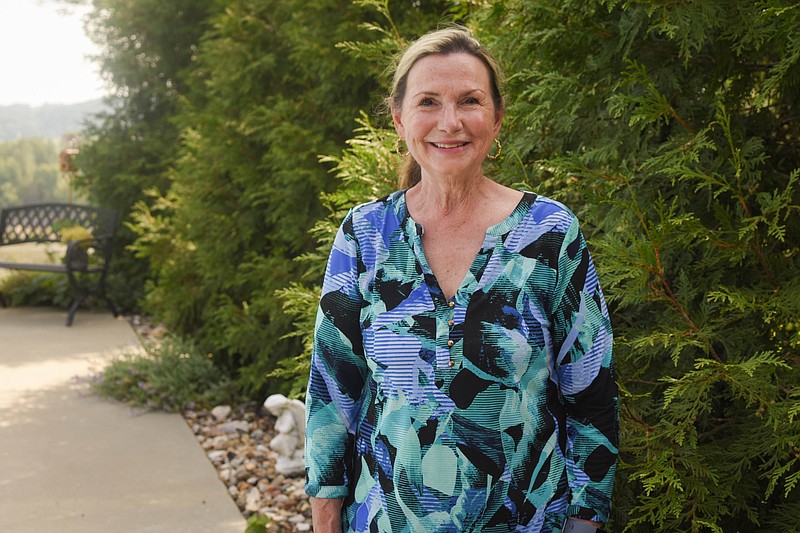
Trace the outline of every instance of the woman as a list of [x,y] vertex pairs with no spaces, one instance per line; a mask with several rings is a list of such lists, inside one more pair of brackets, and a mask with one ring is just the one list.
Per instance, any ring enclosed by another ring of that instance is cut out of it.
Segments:
[[435,532],[440,531],[592,531],[608,518],[618,443],[617,393],[612,366],[612,341],[609,318],[589,253],[575,218],[563,205],[532,193],[511,190],[487,178],[481,168],[500,130],[505,105],[499,91],[500,71],[494,59],[466,28],[454,27],[424,35],[405,52],[398,65],[389,102],[398,136],[408,145],[409,159],[401,191],[352,209],[341,226],[329,260],[318,314],[307,401],[306,491],[311,498],[315,531]]

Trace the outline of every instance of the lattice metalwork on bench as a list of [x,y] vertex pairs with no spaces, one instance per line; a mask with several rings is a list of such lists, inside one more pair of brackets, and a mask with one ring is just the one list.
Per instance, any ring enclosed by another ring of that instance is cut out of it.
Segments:
[[[119,307],[106,295],[105,282],[112,255],[114,234],[116,230],[116,215],[115,211],[92,206],[56,203],[52,204],[34,204],[0,209],[0,246],[24,243],[42,243],[62,241],[60,233],[67,228],[79,226],[88,231],[92,237],[69,241],[64,259],[59,263],[25,263],[9,261],[0,262],[0,268],[16,270],[26,270],[38,272],[67,274],[73,298],[68,311],[66,326],[71,326],[75,314],[83,302],[93,295],[103,299],[116,317],[120,314]],[[4,299],[0,293],[0,301],[5,305]]]
[[115,217],[114,213],[104,209],[85,206],[66,204],[43,204],[6,208],[2,210],[2,219],[0,223],[3,232],[0,236],[0,245],[28,242],[34,240],[56,242],[60,241],[59,229],[69,226],[79,225],[85,228],[96,237],[101,237],[114,234]]

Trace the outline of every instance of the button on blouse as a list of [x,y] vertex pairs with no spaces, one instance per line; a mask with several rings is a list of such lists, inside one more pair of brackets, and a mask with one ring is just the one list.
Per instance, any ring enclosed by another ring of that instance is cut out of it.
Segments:
[[[542,531],[562,523],[566,513],[601,521],[608,519],[617,450],[617,392],[612,369],[612,336],[608,314],[590,256],[575,216],[557,202],[527,192],[509,219],[489,229],[482,247],[454,299],[445,299],[425,259],[418,228],[407,212],[403,190],[383,199],[353,208],[339,229],[326,270],[316,327],[307,398],[306,462],[308,495],[320,498],[345,498],[344,531]],[[584,405],[582,392],[592,385],[591,405]]]

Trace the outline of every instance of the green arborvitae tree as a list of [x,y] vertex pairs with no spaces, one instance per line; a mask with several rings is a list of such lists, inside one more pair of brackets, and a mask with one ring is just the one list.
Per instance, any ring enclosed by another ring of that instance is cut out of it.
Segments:
[[[321,154],[337,154],[352,134],[356,113],[377,101],[375,77],[382,66],[348,54],[353,42],[368,41],[372,34],[365,26],[379,16],[377,11],[385,2],[352,2],[348,0],[237,0],[221,2],[199,47],[190,85],[178,122],[182,129],[182,144],[169,193],[158,196],[154,206],[142,201],[137,211],[137,252],[150,260],[157,276],[146,300],[174,332],[199,339],[201,346],[239,373],[240,385],[248,392],[264,391],[268,373],[277,362],[300,351],[297,341],[286,337],[294,327],[275,291],[303,278],[305,267],[293,259],[315,247],[308,230],[325,212],[318,196],[332,188],[331,163],[318,160]],[[431,3],[425,8],[404,6],[404,19],[412,23],[439,10]],[[285,382],[273,380],[272,390],[287,387]]]
[[[800,337],[800,192],[798,188],[800,133],[797,113],[800,90],[800,7],[791,2],[699,0],[694,2],[501,0],[497,2],[461,2],[470,26],[492,46],[508,72],[507,102],[498,179],[509,185],[521,185],[565,202],[583,221],[613,315],[622,406],[622,446],[614,515],[607,531],[707,531],[728,532],[793,531],[800,522],[800,500],[796,486],[800,477]],[[304,258],[315,273],[323,268],[332,233],[345,208],[392,188],[391,131],[365,123],[345,154],[334,159],[342,186],[324,199],[332,214],[315,227],[321,250]],[[307,348],[316,300],[314,292],[296,285],[283,291],[288,311],[296,317]],[[284,367],[284,376],[306,361],[301,357]]]
[[[151,201],[144,192],[152,188],[165,192],[170,186],[169,170],[174,163],[180,139],[178,127],[173,123],[179,98],[185,89],[186,77],[190,73],[198,42],[204,30],[212,0],[178,0],[167,2],[155,0],[91,0],[92,9],[86,29],[102,51],[98,59],[101,70],[112,89],[108,103],[111,110],[95,116],[82,136],[86,139],[76,162],[80,172],[76,181],[94,203],[118,210],[121,222],[129,222],[132,206],[139,201]],[[134,240],[134,233],[121,224],[116,242],[116,251],[109,285],[113,299],[125,308],[136,308],[149,273],[146,262],[134,259],[125,249]]]
[[333,163],[335,175],[341,180],[340,187],[336,190],[322,195],[321,199],[328,212],[327,216],[316,223],[311,232],[317,243],[316,249],[297,258],[297,262],[305,268],[304,281],[295,281],[278,291],[283,303],[284,312],[294,319],[294,329],[290,336],[302,340],[303,350],[295,356],[281,360],[273,375],[290,382],[292,395],[301,397],[306,385],[310,368],[310,356],[313,344],[313,334],[324,269],[339,225],[350,208],[371,199],[376,199],[396,190],[401,159],[395,151],[396,132],[385,127],[375,126],[368,116],[361,115],[355,137],[348,142],[348,147],[341,156],[323,158],[325,162]]
[[370,106],[362,106],[359,116],[355,120],[357,127],[343,152],[322,157],[321,162],[333,166],[331,170],[337,181],[336,186],[320,195],[321,205],[325,212],[325,217],[317,220],[309,234],[315,242],[314,247],[294,259],[303,271],[302,279],[295,280],[278,291],[285,314],[293,319],[293,327],[287,336],[300,340],[303,349],[292,357],[282,359],[271,375],[289,384],[291,393],[296,396],[301,396],[305,388],[308,376],[314,325],[324,270],[337,229],[348,210],[356,204],[382,197],[397,188],[399,168],[403,162],[396,152],[396,136],[384,101],[390,81],[386,76],[391,71],[387,68],[410,41],[436,27],[443,22],[460,22],[469,11],[468,6],[444,2],[439,5],[430,2],[424,9],[415,6],[408,10],[401,3],[391,4],[385,0],[366,0],[353,3],[375,11],[376,19],[362,25],[369,33],[370,38],[362,41],[352,40],[342,41],[338,46],[370,66],[368,73],[377,84],[377,90]]
[[535,190],[562,200],[580,215],[588,232],[613,315],[617,366],[622,392],[622,456],[612,531],[792,531],[800,521],[800,462],[800,393],[798,319],[800,315],[800,120],[800,7],[794,2],[772,1],[700,0],[692,2],[632,1],[519,1],[502,1],[482,12],[479,23],[510,74],[504,138],[504,177],[528,183]]

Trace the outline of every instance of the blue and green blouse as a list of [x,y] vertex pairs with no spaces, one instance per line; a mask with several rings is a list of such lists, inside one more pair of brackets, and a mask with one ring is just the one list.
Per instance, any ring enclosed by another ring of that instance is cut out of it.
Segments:
[[344,531],[371,532],[558,532],[567,515],[605,522],[609,514],[618,447],[618,395],[612,363],[612,333],[607,309],[587,246],[575,216],[558,202],[527,192],[509,218],[487,230],[483,246],[453,299],[446,299],[424,256],[420,227],[409,215],[402,190],[380,200],[357,206],[348,213],[338,232],[327,267],[317,318],[307,401],[306,455],[307,495],[319,498],[344,498],[342,521]]

